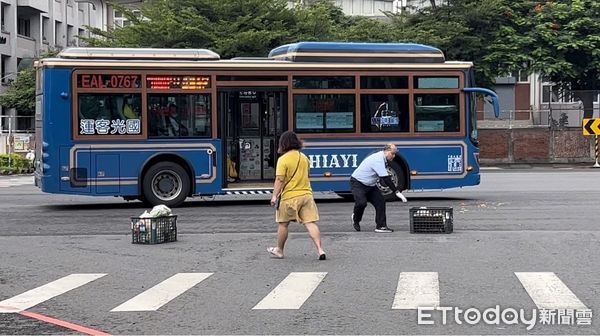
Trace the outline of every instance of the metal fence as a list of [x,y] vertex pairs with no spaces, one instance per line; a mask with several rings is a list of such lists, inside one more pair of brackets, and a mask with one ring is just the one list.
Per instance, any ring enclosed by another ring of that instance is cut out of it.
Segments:
[[[526,110],[505,110],[501,111],[500,118],[496,119],[491,110],[491,106],[488,103],[483,110],[477,112],[480,127],[518,128],[533,127],[546,127],[555,129],[560,128],[574,128],[581,127],[584,116],[597,118],[600,117],[600,90],[565,90],[555,86],[544,85],[542,89],[539,97],[534,97],[539,102]],[[584,108],[584,98],[586,101],[586,107]]]
[[[540,127],[546,127],[555,129],[562,128],[581,128],[584,117],[584,110],[582,104],[570,103],[554,103],[550,104],[542,104],[541,109],[521,110],[502,110],[498,119],[482,111],[478,112],[478,126],[481,128],[493,127],[494,128],[517,128]],[[598,105],[594,104],[593,118],[599,118]]]
[[0,154],[10,154],[15,153],[24,155],[30,151],[34,150],[35,140],[34,116],[8,116],[0,115]]

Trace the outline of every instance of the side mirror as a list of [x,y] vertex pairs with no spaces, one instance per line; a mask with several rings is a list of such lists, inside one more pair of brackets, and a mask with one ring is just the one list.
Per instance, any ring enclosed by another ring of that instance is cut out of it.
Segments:
[[500,117],[500,111],[499,102],[497,94],[493,91],[488,89],[482,88],[477,88],[473,87],[473,88],[469,87],[471,88],[464,88],[463,91],[466,92],[472,92],[481,93],[485,95],[490,98],[491,98],[491,102],[494,110],[495,117],[498,118]]

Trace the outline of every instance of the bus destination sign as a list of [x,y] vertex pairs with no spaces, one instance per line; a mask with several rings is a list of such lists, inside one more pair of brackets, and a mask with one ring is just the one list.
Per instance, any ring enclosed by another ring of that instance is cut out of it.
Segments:
[[147,89],[174,89],[195,90],[199,90],[203,89],[210,88],[210,76],[191,76],[157,75],[149,75],[146,77],[147,85]]
[[77,79],[77,87],[87,89],[107,89],[140,88],[140,81],[141,83],[140,75],[109,74],[78,74]]

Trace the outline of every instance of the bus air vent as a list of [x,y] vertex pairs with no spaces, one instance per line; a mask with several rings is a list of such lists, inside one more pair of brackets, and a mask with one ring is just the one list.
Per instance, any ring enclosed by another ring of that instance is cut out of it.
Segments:
[[73,59],[124,59],[128,60],[141,59],[168,60],[219,60],[220,56],[215,52],[205,49],[189,49],[133,48],[100,48],[74,47],[65,49],[59,53],[59,57]]
[[269,54],[269,58],[275,60],[285,60],[295,62],[320,62],[343,63],[445,63],[445,58],[443,52],[439,49],[428,45],[409,43],[361,43],[339,42],[300,42],[292,44],[284,45],[271,50]]

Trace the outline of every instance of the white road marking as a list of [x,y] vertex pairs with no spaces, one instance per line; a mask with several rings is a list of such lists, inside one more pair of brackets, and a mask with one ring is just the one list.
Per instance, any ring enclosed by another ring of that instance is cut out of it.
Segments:
[[393,304],[391,309],[416,309],[419,307],[438,307],[440,302],[439,293],[439,287],[438,272],[401,272],[399,278],[396,292]]
[[514,272],[527,292],[538,308],[543,309],[585,309],[587,308],[565,284],[552,272]]
[[211,276],[214,273],[178,273],[153,287],[143,292],[113,309],[111,311],[115,312],[122,311],[155,311],[172,300],[197,284]]
[[72,274],[54,281],[47,284],[28,291],[21,294],[0,302],[0,313],[14,313],[22,311],[37,305],[48,300],[93,281],[106,275],[107,274]]
[[12,187],[16,186],[25,185],[34,185],[33,177],[31,176],[20,176],[22,177],[10,178],[0,178],[0,188]]
[[299,309],[303,304],[312,294],[327,274],[326,272],[292,272],[275,288],[252,309]]

